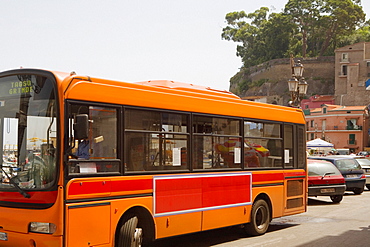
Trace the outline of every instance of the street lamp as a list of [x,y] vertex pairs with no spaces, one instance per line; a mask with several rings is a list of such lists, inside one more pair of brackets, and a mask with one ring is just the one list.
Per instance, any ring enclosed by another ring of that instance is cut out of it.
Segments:
[[295,63],[292,55],[291,54],[290,61],[291,68],[292,74],[292,78],[288,80],[288,85],[290,93],[291,91],[291,96],[292,100],[289,103],[290,106],[295,107],[300,107],[300,102],[302,98],[306,93],[307,91],[308,85],[303,76],[304,67],[299,60],[297,63]]

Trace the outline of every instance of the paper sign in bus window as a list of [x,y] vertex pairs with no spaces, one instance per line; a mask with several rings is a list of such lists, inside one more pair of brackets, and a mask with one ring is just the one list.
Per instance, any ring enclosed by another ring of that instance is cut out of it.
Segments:
[[284,151],[284,163],[289,163],[289,151],[290,150],[286,149]]
[[80,171],[80,173],[97,173],[96,163],[92,162],[87,162],[89,163],[79,163]]

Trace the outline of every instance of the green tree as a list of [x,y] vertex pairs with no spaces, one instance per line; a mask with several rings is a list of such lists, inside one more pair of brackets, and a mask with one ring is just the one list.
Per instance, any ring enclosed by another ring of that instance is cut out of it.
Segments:
[[261,39],[264,40],[263,49],[265,53],[263,62],[266,61],[287,56],[287,53],[286,53],[290,46],[290,36],[294,27],[293,23],[290,22],[290,17],[284,14],[280,13],[271,13],[268,22],[265,24]]
[[[303,57],[310,56],[322,56],[326,54],[333,54],[335,47],[332,45],[341,37],[353,34],[356,30],[365,20],[365,14],[359,4],[360,0],[289,0],[285,6],[284,13],[291,16],[296,28],[293,33],[292,37],[296,37],[300,36],[301,40],[301,54]],[[291,39],[294,43],[297,40]],[[331,48],[329,52],[327,50]]]
[[[314,0],[289,0],[285,6],[284,13],[288,16],[290,16],[291,20],[295,25],[292,31],[291,45],[290,49],[294,51],[297,47],[293,43],[299,43],[301,48],[300,54],[306,58],[309,35],[311,34],[315,35],[315,24],[318,20],[319,12],[319,8],[318,3]],[[295,51],[294,54],[298,54]]]
[[262,7],[254,12],[248,14],[243,11],[228,13],[225,18],[227,25],[222,32],[222,38],[231,41],[238,42],[237,49],[237,56],[241,56],[244,67],[249,67],[276,58],[286,57],[290,54],[297,56],[314,56],[333,55],[336,48],[350,40],[367,40],[369,29],[368,25],[361,26],[365,20],[365,15],[360,4],[360,0],[288,0],[282,13],[269,13],[268,7]]
[[342,36],[336,40],[336,45],[337,47],[341,47],[357,43],[362,42],[370,42],[370,19],[367,23],[355,31],[353,34],[349,35]]
[[282,57],[289,46],[289,35],[292,25],[286,15],[275,13],[268,15],[269,10],[267,7],[263,7],[250,14],[246,14],[244,11],[227,13],[226,17],[226,21],[228,25],[223,29],[222,36],[223,39],[241,43],[237,47],[237,56],[241,56],[244,66],[249,67],[263,62],[269,60]]
[[[320,18],[323,30],[324,29],[322,37],[325,37],[324,41],[322,44],[319,56],[324,55],[330,44],[334,42],[339,38],[345,36],[354,34],[356,30],[361,24],[365,22],[365,14],[363,11],[361,6],[359,5],[360,1],[344,0],[327,0],[322,7],[322,15]],[[334,49],[337,47],[333,47]]]
[[[247,14],[243,11],[237,12],[231,12],[226,15],[226,19],[228,26],[223,29],[222,38],[233,41],[242,43],[241,45],[237,45],[237,56],[241,57],[244,64],[248,66],[256,64],[256,63],[250,61],[262,60],[259,56],[257,51],[261,49],[259,47],[260,45],[258,40],[260,37],[260,33],[266,20],[267,13],[269,9],[265,7],[263,7],[251,14]],[[248,23],[247,19],[251,19],[250,23]]]

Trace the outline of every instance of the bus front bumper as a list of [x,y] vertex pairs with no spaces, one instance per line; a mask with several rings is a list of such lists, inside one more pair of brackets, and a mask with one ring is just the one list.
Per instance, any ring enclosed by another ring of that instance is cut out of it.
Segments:
[[26,233],[28,234],[14,232],[10,231],[5,231],[4,229],[0,229],[0,246],[3,247],[14,247],[18,246],[27,247],[61,247],[63,243],[62,236],[57,236],[46,234]]

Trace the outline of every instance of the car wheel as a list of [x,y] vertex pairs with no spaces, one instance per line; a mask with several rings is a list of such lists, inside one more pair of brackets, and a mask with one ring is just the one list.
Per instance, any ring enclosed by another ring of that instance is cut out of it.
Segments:
[[366,185],[367,189],[370,190],[370,185]]
[[262,235],[267,231],[271,219],[271,215],[269,207],[266,201],[261,199],[262,200],[258,200],[253,204],[249,223],[245,225],[245,230],[247,234],[255,236]]
[[353,192],[357,195],[361,194],[364,190],[364,188],[356,188],[352,190],[354,191]]
[[343,195],[334,195],[330,196],[330,199],[335,203],[340,203],[342,201],[343,197]]

